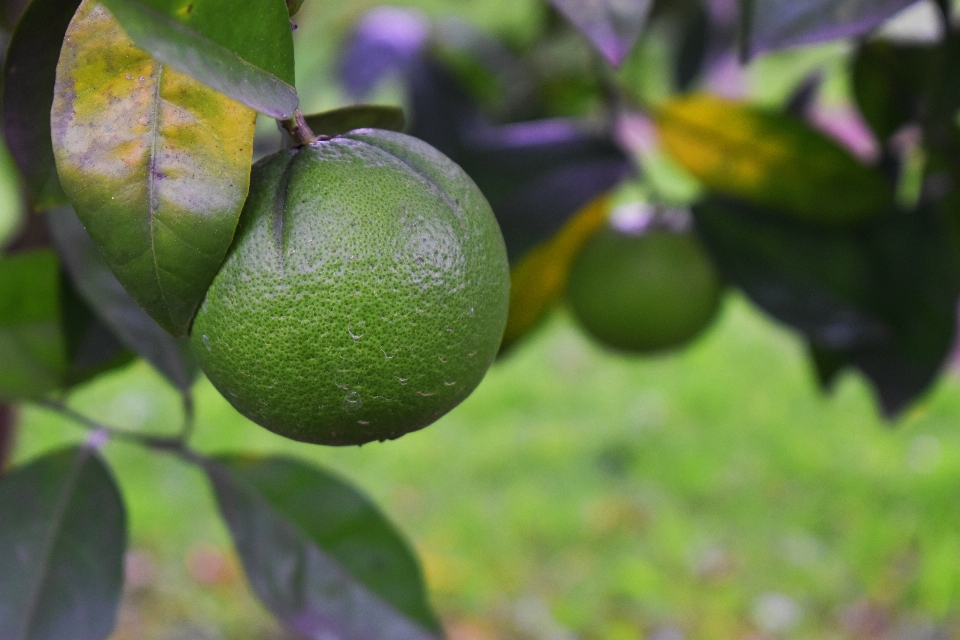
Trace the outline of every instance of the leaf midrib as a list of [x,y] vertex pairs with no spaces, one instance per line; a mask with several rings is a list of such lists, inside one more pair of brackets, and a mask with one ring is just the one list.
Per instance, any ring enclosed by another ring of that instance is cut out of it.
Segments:
[[41,556],[43,562],[36,581],[30,590],[30,596],[27,601],[27,609],[26,624],[24,630],[23,640],[30,638],[30,632],[35,622],[39,607],[39,597],[48,577],[50,564],[48,558],[52,555],[54,544],[59,537],[60,529],[82,468],[90,456],[90,448],[82,447],[77,451],[77,455],[64,483],[62,492],[54,509],[52,521],[43,544]]

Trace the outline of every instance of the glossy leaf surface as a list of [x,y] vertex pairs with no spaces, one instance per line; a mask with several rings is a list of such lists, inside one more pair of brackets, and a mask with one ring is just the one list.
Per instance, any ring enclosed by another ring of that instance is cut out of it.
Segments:
[[511,285],[509,315],[501,347],[502,354],[538,324],[544,316],[563,296],[571,265],[588,239],[605,226],[611,209],[611,196],[603,195],[591,202],[567,222],[554,236],[538,245],[528,252],[511,271]]
[[128,39],[110,13],[94,0],[85,0],[70,26],[57,73],[57,83],[52,115],[54,147],[60,179],[75,209],[119,281],[163,328],[175,335],[185,335],[196,308],[228,250],[248,189],[256,112],[151,58]]
[[246,0],[239,11],[234,0],[103,0],[104,4],[121,23],[125,32],[141,48],[160,61],[180,71],[252,108],[277,118],[291,118],[298,104],[294,83],[293,43],[287,8],[281,0]]
[[582,34],[586,37],[611,65],[617,66],[623,62],[641,34],[652,4],[652,0],[551,0],[552,4],[572,22]]
[[379,105],[353,105],[308,116],[304,119],[316,135],[334,136],[361,128],[374,128],[400,132],[404,129],[406,122],[403,109],[399,107]]
[[857,367],[873,382],[887,416],[898,414],[928,388],[945,363],[954,341],[957,299],[960,294],[960,264],[942,219],[933,211],[921,210],[909,214],[888,212],[863,227],[847,232],[785,222],[747,203],[714,199],[694,207],[698,229],[726,278],[740,287],[759,307],[803,333],[819,350],[818,365],[826,380],[841,367],[840,362]]
[[743,199],[800,220],[827,225],[848,225],[871,218],[894,203],[893,190],[878,172],[862,164],[837,143],[793,117],[704,94],[670,100],[658,113],[656,119],[661,142],[666,151],[709,190]]
[[52,107],[57,63],[66,30],[81,0],[37,0],[29,4],[12,35],[4,64],[3,94],[2,98],[4,138],[22,174],[33,205],[41,210],[67,203],[57,176],[52,145],[49,114]]
[[60,271],[60,264],[53,250],[39,249],[0,259],[0,399],[36,398],[62,386],[67,370],[67,352],[62,329]]
[[742,9],[746,14],[746,49],[751,54],[797,45],[813,43],[834,39],[860,36],[878,27],[881,23],[918,0],[740,0]]
[[224,457],[206,464],[207,473],[214,486],[220,510],[229,527],[251,586],[266,607],[288,628],[312,640],[335,638],[342,640],[426,640],[440,637],[439,627],[428,604],[419,567],[407,544],[365,496],[335,477],[297,461],[279,458],[255,459]]
[[46,214],[51,235],[71,279],[79,294],[93,310],[99,320],[131,350],[149,362],[177,388],[185,392],[192,384],[196,368],[184,340],[173,338],[156,323],[126,291],[109,269],[95,245],[72,210],[66,207],[52,210]]
[[9,640],[102,640],[112,632],[121,593],[126,536],[125,510],[112,476],[94,450],[86,447],[75,447],[48,455],[0,477],[0,559],[0,637]]

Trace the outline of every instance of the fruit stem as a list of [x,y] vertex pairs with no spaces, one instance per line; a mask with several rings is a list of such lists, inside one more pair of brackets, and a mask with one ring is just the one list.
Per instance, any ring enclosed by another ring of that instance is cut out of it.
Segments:
[[288,132],[297,147],[308,145],[321,139],[326,139],[326,136],[319,137],[315,135],[307,123],[301,111],[296,109],[293,117],[289,119],[279,121],[280,125]]

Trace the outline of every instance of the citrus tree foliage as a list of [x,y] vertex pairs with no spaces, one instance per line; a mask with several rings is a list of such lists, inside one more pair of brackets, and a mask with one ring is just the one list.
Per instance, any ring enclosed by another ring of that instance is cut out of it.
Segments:
[[[905,43],[874,37],[881,23],[913,3],[910,0],[544,0],[538,35],[512,47],[459,22],[377,7],[362,17],[340,46],[336,72],[345,93],[359,103],[322,114],[300,113],[296,89],[291,18],[304,0],[36,0],[4,3],[3,137],[12,162],[0,161],[0,183],[20,185],[23,206],[0,212],[0,637],[13,640],[107,638],[116,621],[127,529],[124,504],[101,448],[114,437],[176,455],[208,479],[252,589],[279,622],[308,639],[423,639],[442,637],[416,558],[401,535],[363,494],[331,474],[288,458],[265,458],[254,453],[206,458],[188,445],[194,415],[191,388],[199,372],[188,338],[198,309],[228,256],[249,194],[257,113],[277,119],[289,133],[287,152],[364,127],[407,131],[457,162],[491,203],[511,265],[509,312],[499,354],[515,349],[558,303],[574,270],[577,304],[596,293],[587,274],[630,259],[630,251],[610,225],[618,184],[639,184],[646,196],[631,233],[685,234],[682,244],[709,278],[707,309],[682,339],[710,322],[721,286],[735,288],[809,344],[810,364],[827,390],[844,370],[856,369],[874,385],[879,409],[894,419],[934,384],[953,348],[960,294],[960,35],[947,2],[937,2],[943,35],[937,42]],[[856,154],[808,117],[817,91],[816,77],[801,83],[782,106],[716,96],[713,72],[732,61],[743,63],[784,47],[847,38],[852,105],[877,152]],[[124,432],[124,425],[102,425],[70,410],[69,389],[140,358],[153,365],[183,397],[183,432],[175,437]],[[91,431],[84,443],[6,470],[13,405],[40,403]],[[638,51],[668,31],[666,85],[653,90],[637,78]],[[455,174],[404,155],[411,178],[461,212],[460,192],[440,187]],[[366,104],[383,80],[399,81],[407,91],[406,113],[397,106]],[[537,63],[566,46],[587,64]],[[624,260],[584,264],[602,245],[614,245]],[[285,200],[274,219],[282,239]]]

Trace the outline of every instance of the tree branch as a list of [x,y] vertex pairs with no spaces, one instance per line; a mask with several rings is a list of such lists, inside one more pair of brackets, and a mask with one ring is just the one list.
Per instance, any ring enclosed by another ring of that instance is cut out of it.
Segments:
[[103,424],[77,412],[60,401],[51,399],[38,402],[39,406],[55,411],[89,431],[98,432],[110,438],[132,442],[152,449],[182,454],[189,458],[196,456],[192,452],[188,452],[182,437],[156,436],[141,434],[114,428]]
[[326,136],[320,137],[315,135],[307,123],[301,111],[297,108],[293,118],[286,120],[279,121],[279,123],[287,132],[291,137],[297,147],[305,146],[321,139],[326,139]]

